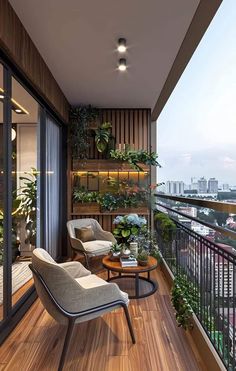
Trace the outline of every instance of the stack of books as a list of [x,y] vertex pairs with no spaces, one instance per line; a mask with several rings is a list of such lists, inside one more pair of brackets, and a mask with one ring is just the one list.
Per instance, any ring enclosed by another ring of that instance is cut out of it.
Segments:
[[131,256],[127,257],[122,257],[120,258],[120,262],[122,267],[137,267],[138,265],[138,263],[135,257]]

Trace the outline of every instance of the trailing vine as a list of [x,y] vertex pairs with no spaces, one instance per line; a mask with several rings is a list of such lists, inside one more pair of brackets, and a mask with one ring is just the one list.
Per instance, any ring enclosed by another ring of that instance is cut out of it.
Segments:
[[87,154],[89,146],[89,137],[90,139],[89,130],[89,124],[97,120],[99,116],[99,110],[89,105],[90,106],[81,106],[72,108],[70,112],[70,143],[72,151],[72,155],[73,159],[87,159]]
[[197,310],[198,301],[199,297],[199,291],[194,285],[188,278],[186,274],[181,274],[179,273],[174,280],[173,288],[171,292],[172,298],[171,297],[172,304],[176,312],[176,320],[179,327],[183,327],[185,330],[193,328],[192,316],[193,312]]

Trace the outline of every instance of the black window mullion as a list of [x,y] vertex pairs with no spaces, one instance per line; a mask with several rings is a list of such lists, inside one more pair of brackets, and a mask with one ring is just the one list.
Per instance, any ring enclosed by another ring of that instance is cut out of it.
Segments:
[[12,259],[12,152],[11,129],[11,75],[9,70],[4,65],[3,72],[3,86],[5,98],[3,104],[3,158],[3,165],[4,177],[3,181],[4,187],[4,192],[3,211],[4,215],[3,222],[3,230],[4,252],[3,271],[4,269],[3,280],[4,300],[3,309],[5,318],[9,317],[11,314],[12,301],[11,303],[12,285],[11,269]]

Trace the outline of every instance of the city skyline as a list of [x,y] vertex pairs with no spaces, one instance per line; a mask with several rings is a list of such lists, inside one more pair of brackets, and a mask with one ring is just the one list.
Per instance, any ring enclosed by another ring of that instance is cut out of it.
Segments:
[[158,148],[159,160],[162,166],[158,171],[158,181],[162,182],[170,179],[183,180],[186,184],[192,175],[199,178],[204,175],[208,177],[216,177],[220,183],[229,183],[233,186],[236,185],[236,148],[235,144],[236,130],[236,72],[235,68],[236,62],[236,49],[235,45],[236,33],[235,21],[236,17],[236,3],[232,0],[223,2],[212,23],[209,27],[161,114],[157,122],[158,128]]

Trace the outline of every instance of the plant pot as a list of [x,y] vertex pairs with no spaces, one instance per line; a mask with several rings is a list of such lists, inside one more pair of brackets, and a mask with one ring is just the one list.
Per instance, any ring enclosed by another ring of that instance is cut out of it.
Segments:
[[73,213],[81,214],[85,213],[89,214],[88,213],[92,215],[94,213],[99,213],[100,211],[100,207],[98,203],[94,202],[89,202],[87,203],[74,203],[73,206]]
[[117,256],[117,254],[110,253],[110,258],[109,259],[114,262],[119,262],[120,260],[120,254],[119,252]]
[[143,261],[145,260],[138,260],[138,264],[141,266],[147,266],[148,264],[148,260]]

